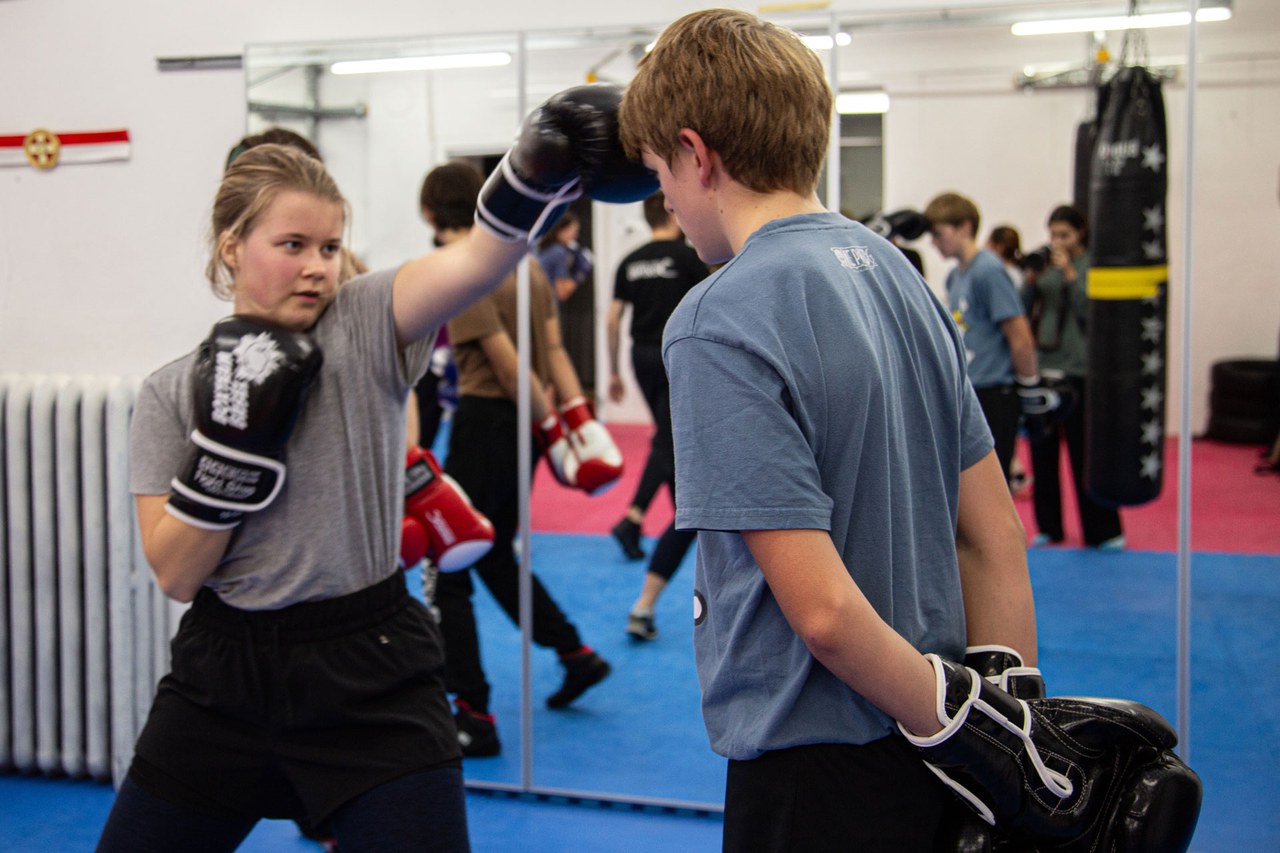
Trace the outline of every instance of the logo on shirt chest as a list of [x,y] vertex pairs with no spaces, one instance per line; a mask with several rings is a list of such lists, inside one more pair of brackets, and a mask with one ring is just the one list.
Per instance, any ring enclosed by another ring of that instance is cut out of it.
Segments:
[[864,271],[874,269],[877,265],[869,249],[864,246],[853,246],[849,247],[832,247],[831,250],[841,265],[849,270]]

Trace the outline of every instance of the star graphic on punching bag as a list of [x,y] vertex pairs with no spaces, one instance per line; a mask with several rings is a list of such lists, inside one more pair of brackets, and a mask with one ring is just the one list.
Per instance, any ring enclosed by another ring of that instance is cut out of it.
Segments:
[[1154,350],[1141,356],[1142,364],[1142,373],[1146,375],[1157,375],[1163,363],[1160,352]]
[[1147,444],[1155,446],[1160,445],[1161,431],[1159,421],[1153,420],[1143,423],[1141,442]]
[[1146,409],[1150,409],[1157,412],[1163,399],[1163,393],[1158,387],[1150,387],[1141,390],[1142,399],[1141,404],[1141,408]]
[[1141,320],[1143,329],[1142,334],[1142,340],[1156,343],[1160,342],[1163,329],[1163,323],[1159,318],[1153,317]]
[[1161,466],[1161,462],[1157,454],[1153,453],[1142,457],[1141,464],[1141,475],[1147,479],[1156,480],[1160,472]]
[[1159,234],[1164,222],[1161,207],[1157,205],[1150,208],[1144,208],[1142,212],[1144,219],[1143,228]]
[[1148,168],[1157,173],[1161,171],[1164,163],[1165,158],[1163,153],[1159,144],[1154,144],[1142,149],[1142,168]]

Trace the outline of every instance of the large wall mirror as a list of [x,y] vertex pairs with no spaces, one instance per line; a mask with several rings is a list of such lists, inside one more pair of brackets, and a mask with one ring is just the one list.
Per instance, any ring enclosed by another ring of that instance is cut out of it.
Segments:
[[[1038,41],[1009,38],[1009,22],[1026,9],[1005,4],[999,11],[916,12],[895,20],[869,17],[778,20],[837,45],[820,51],[839,92],[867,101],[842,115],[822,191],[852,218],[901,207],[921,208],[936,193],[953,188],[976,198],[983,209],[982,236],[1001,221],[1016,224],[1028,249],[1047,243],[1046,219],[1052,207],[1071,198],[1074,131],[1090,107],[1080,73],[1099,47],[1091,34]],[[354,209],[353,248],[373,267],[391,265],[428,249],[432,235],[417,213],[417,190],[427,170],[455,156],[491,162],[506,149],[524,112],[558,90],[592,79],[626,81],[660,26],[410,38],[382,42],[252,45],[247,49],[248,131],[279,123],[315,140]],[[709,752],[701,722],[689,617],[694,558],[690,555],[661,602],[659,642],[632,645],[623,632],[626,612],[639,587],[643,564],[625,562],[598,516],[599,535],[579,535],[572,524],[540,529],[539,519],[556,512],[590,523],[594,512],[588,497],[543,492],[534,499],[532,534],[516,544],[582,633],[614,666],[611,677],[568,710],[549,711],[542,700],[559,684],[560,667],[547,649],[521,650],[521,635],[479,586],[476,595],[482,648],[503,744],[501,756],[466,761],[469,784],[716,809],[722,796],[723,761]],[[1031,559],[1041,626],[1041,653],[1051,692],[1121,695],[1144,701],[1178,724],[1191,718],[1179,695],[1184,633],[1180,628],[1180,578],[1188,577],[1192,536],[1230,552],[1231,522],[1217,516],[1192,529],[1177,498],[1184,449],[1175,442],[1166,450],[1163,492],[1158,502],[1123,512],[1129,548],[1117,554],[1073,547],[1037,549]],[[1208,373],[1208,362],[1236,355],[1230,343],[1200,334],[1190,364],[1182,336],[1192,314],[1186,292],[1186,151],[1195,130],[1200,144],[1219,154],[1229,143],[1191,110],[1185,28],[1149,35],[1151,57],[1180,57],[1164,93],[1169,116],[1170,289],[1166,426],[1171,434],[1197,435],[1204,429],[1206,389],[1185,377]],[[589,237],[597,272],[586,310],[595,329],[589,352],[596,366],[604,359],[604,320],[619,259],[648,238],[639,205],[589,207]],[[1212,117],[1258,108],[1261,85],[1220,54],[1202,72],[1220,84],[1201,96]],[[623,405],[606,404],[604,371],[579,365],[608,424],[644,424],[648,416],[634,387]],[[1193,588],[1204,601],[1240,583],[1241,561],[1213,557],[1203,577],[1221,576],[1224,589]],[[1223,653],[1210,629],[1192,636],[1191,660],[1213,667]],[[412,70],[347,75],[335,62],[395,59]],[[916,242],[931,286],[940,291],[948,266],[924,239]],[[1067,500],[1068,545],[1079,545],[1077,514]],[[1259,118],[1271,148],[1280,137],[1276,120]],[[1207,744],[1220,734],[1199,710]],[[530,693],[522,705],[523,661],[527,661]],[[1187,479],[1196,493],[1213,485],[1191,477]],[[558,489],[539,475],[533,489]]]

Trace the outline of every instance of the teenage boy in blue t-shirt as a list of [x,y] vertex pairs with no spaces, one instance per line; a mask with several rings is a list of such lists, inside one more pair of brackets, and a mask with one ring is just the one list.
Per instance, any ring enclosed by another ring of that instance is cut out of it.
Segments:
[[[968,643],[1001,644],[1035,664],[1036,629],[1023,532],[967,373],[964,348],[949,316],[899,250],[858,223],[824,209],[814,193],[829,141],[831,96],[817,58],[791,34],[742,13],[711,9],[668,26],[624,96],[621,117],[624,144],[658,174],[669,208],[705,263],[725,265],[684,297],[664,334],[677,470],[677,526],[698,529],[694,642],[705,720],[713,749],[730,759],[726,792],[725,849],[798,849],[817,849],[826,837],[869,845],[893,840],[895,850],[930,849],[948,794],[894,729],[898,719],[917,732],[938,732],[934,667],[922,651],[960,659]],[[702,40],[718,51],[745,29],[763,69],[700,61]],[[769,79],[768,65],[785,69]]]
[[[1120,753],[1111,744],[1159,730],[1156,748],[1168,748],[1173,730],[1155,725],[1153,712],[1056,698],[1029,703],[981,677],[1009,686],[1038,683],[1035,619],[1023,532],[969,376],[964,345],[951,318],[899,250],[864,227],[822,207],[815,190],[829,141],[832,99],[821,64],[795,33],[736,10],[712,9],[686,15],[665,29],[629,84],[619,113],[623,144],[658,176],[668,206],[703,261],[724,266],[690,291],[672,314],[663,337],[676,455],[677,527],[698,530],[694,638],[704,717],[712,748],[729,759],[725,795],[725,851],[931,850],[959,839],[942,828],[953,786],[979,811],[1018,837],[1089,844],[1100,827],[1133,826],[1105,811],[1146,796],[1140,781],[1119,792],[1105,770]],[[1089,721],[1088,755],[1071,735]]]
[[1048,396],[1040,382],[1035,341],[1023,309],[1023,303],[998,256],[976,243],[980,212],[974,202],[958,193],[939,194],[927,206],[923,214],[929,220],[934,244],[943,257],[958,262],[945,279],[948,304],[961,334],[968,361],[968,373],[993,436],[995,451],[1003,470],[1010,472],[1021,415],[1029,397]]

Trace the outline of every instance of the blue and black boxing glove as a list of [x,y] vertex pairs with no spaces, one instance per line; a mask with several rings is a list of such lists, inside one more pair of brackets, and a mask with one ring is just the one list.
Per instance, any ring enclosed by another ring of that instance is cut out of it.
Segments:
[[553,96],[529,114],[518,131],[516,141],[484,184],[478,199],[476,221],[501,240],[512,242],[530,242],[545,234],[572,201],[584,194],[600,202],[621,203],[640,201],[659,189],[655,176],[639,162],[628,159],[618,138],[618,111],[624,88],[613,83],[576,85]]

